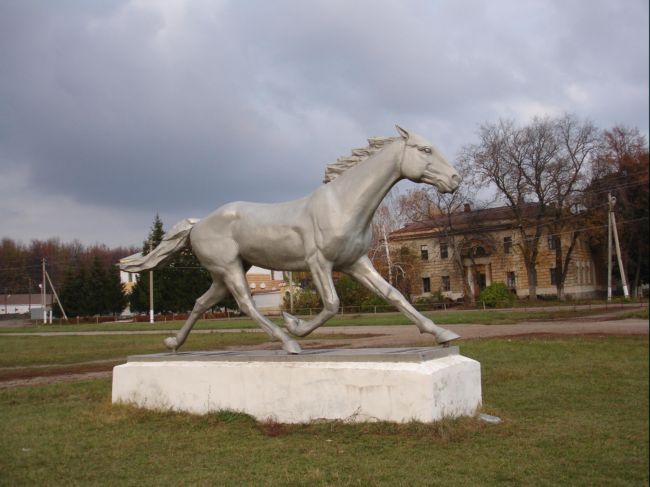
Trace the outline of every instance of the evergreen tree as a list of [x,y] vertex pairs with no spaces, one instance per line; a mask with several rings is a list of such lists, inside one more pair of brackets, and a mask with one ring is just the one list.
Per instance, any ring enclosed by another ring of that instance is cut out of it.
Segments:
[[108,286],[108,279],[104,268],[97,254],[93,260],[88,277],[87,284],[87,302],[88,306],[87,315],[97,315],[106,314],[109,307],[107,297],[105,292]]
[[[81,316],[81,309],[80,305],[81,301],[81,287],[77,278],[77,272],[71,265],[65,271],[63,284],[59,294],[59,296],[68,316]],[[55,312],[60,314],[60,309],[56,307]]]
[[[131,310],[137,312],[146,312],[149,308],[149,271],[138,274],[136,283],[128,297]],[[163,223],[157,213],[147,238],[143,243],[142,250],[143,255],[147,255],[161,242],[164,235]],[[154,301],[158,309],[161,302],[161,286],[160,282],[164,277],[164,273],[157,269],[154,276]]]
[[[87,316],[93,314],[93,308],[92,304],[88,273],[84,265],[80,264],[76,269],[71,266],[65,271],[63,285],[61,288],[59,296],[66,312],[69,317],[80,316]],[[60,313],[59,307],[55,307],[55,312]]]
[[[156,312],[183,312],[190,311],[193,307],[197,298],[207,291],[211,283],[210,277],[207,271],[200,267],[198,260],[192,253],[189,247],[176,254],[166,267],[153,271],[154,308]],[[146,312],[149,308],[149,271],[140,274],[129,298],[131,309],[137,312]],[[143,254],[148,254],[161,242],[164,235],[163,223],[160,217],[156,215],[148,236],[143,243]]]
[[107,313],[121,313],[127,305],[128,301],[122,284],[120,278],[119,270],[112,266],[107,269],[107,279],[106,296],[108,304]]

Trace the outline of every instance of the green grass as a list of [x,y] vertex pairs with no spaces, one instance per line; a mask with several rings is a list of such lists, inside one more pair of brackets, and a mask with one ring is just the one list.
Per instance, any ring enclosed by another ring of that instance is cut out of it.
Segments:
[[[0,367],[28,367],[58,364],[72,364],[91,361],[107,360],[124,361],[128,355],[168,352],[162,341],[165,335],[94,335],[72,336],[5,336],[0,339]],[[253,345],[270,342],[270,337],[264,332],[243,331],[228,333],[191,334],[183,346],[182,351],[222,349],[226,347]],[[336,333],[327,335],[327,339],[335,340],[339,339],[372,337],[378,335],[368,334],[351,334]],[[281,348],[280,342],[275,342],[277,349]]]
[[[113,359],[122,361],[129,355],[149,353],[159,353],[168,351],[162,343],[164,335],[92,335],[90,336],[50,336],[46,337],[32,336],[4,337],[0,338],[0,367],[25,366],[52,364],[69,364],[88,361]],[[259,344],[268,341],[269,337],[265,333],[242,332],[236,333],[191,334],[182,351],[216,349],[230,346]]]
[[0,484],[5,485],[333,485],[390,486],[469,485],[556,485],[587,486],[648,485],[648,338],[628,337],[624,338],[571,338],[474,341],[462,344],[461,352],[482,363],[484,411],[504,418],[501,425],[488,425],[471,418],[442,422],[431,425],[351,424],[334,423],[290,426],[257,423],[245,415],[225,411],[201,417],[178,413],[148,412],[110,404],[110,380],[0,390],[0,415],[4,429],[0,439]]
[[631,318],[644,319],[648,320],[649,318],[648,308],[627,312],[620,315],[620,319],[626,319]]
[[[547,311],[469,310],[424,312],[438,324],[480,324],[493,325],[518,323],[522,321],[564,319],[602,314],[604,310],[569,309]],[[73,332],[96,331],[114,331],[177,330],[182,326],[183,321],[168,321],[151,324],[147,323],[126,323],[42,325],[22,327],[6,327],[0,328],[0,336],[4,333]],[[325,326],[400,325],[412,324],[402,313],[384,313],[382,314],[358,314],[338,315],[329,321]],[[240,319],[200,321],[196,324],[195,329],[213,330],[224,329],[242,329],[259,328],[257,324],[248,318],[238,318]],[[276,318],[274,322],[281,324],[282,320]]]

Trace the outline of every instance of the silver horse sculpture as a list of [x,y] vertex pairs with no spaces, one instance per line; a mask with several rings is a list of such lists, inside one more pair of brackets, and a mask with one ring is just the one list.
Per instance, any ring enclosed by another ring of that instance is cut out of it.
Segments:
[[437,326],[419,312],[375,270],[367,255],[371,242],[371,222],[375,211],[394,184],[403,179],[431,184],[441,192],[454,192],[460,184],[460,178],[455,170],[429,141],[398,126],[399,137],[371,138],[367,148],[353,150],[352,155],[327,166],[324,185],[302,199],[276,204],[236,202],[225,205],[202,220],[186,219],[175,225],[152,252],[146,255],[136,254],[120,260],[121,269],[128,272],[140,272],[162,266],[177,252],[189,244],[201,263],[210,272],[213,282],[209,290],[198,299],[187,321],[175,336],[164,339],[165,346],[175,351],[183,344],[192,328],[201,315],[231,293],[243,311],[271,336],[281,341],[286,352],[296,355],[302,351],[298,343],[256,308],[250,294],[245,274],[252,265],[279,270],[310,271],[325,308],[308,322],[284,312],[285,328],[295,336],[304,337],[336,315],[340,305],[332,277],[333,269],[346,273],[399,309],[424,333],[431,333],[440,345],[460,337],[456,334]]

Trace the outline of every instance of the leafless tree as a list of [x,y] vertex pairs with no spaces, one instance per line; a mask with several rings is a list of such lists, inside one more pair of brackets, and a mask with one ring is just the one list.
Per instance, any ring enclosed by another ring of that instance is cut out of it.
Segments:
[[[492,184],[497,190],[497,195],[511,210],[518,227],[520,236],[518,244],[523,256],[528,278],[530,300],[536,299],[537,289],[537,264],[540,240],[546,228],[554,240],[556,259],[556,283],[559,299],[564,298],[564,283],[569,267],[578,232],[575,207],[582,190],[585,186],[589,163],[598,146],[599,132],[591,122],[578,120],[572,114],[556,118],[534,118],[528,125],[518,126],[512,121],[501,120],[496,123],[486,123],[479,128],[479,142],[463,148],[463,160],[473,168],[474,183],[478,185]],[[568,247],[563,249],[561,236],[568,228],[570,237]]]
[[[449,255],[452,260],[457,273],[461,276],[464,300],[469,304],[474,304],[475,297],[471,290],[469,277],[465,271],[464,259],[469,258],[474,265],[473,243],[485,236],[479,236],[481,223],[474,218],[477,213],[465,212],[466,208],[471,207],[475,209],[479,206],[487,206],[487,202],[479,203],[471,186],[467,184],[462,184],[455,193],[441,193],[428,188],[424,191],[428,200],[427,208],[430,216],[435,218],[440,226],[439,230],[449,249]],[[470,167],[461,160],[456,166],[460,176],[465,181],[470,180]],[[457,218],[459,214],[463,214],[462,220]]]

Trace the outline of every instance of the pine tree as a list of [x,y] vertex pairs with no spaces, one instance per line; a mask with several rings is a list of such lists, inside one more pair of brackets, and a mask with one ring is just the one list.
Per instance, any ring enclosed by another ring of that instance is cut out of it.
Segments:
[[[69,266],[65,271],[63,284],[60,293],[60,298],[68,316],[81,316],[81,309],[80,305],[81,301],[81,287],[78,280],[78,274],[73,266]],[[58,314],[60,311],[57,306],[54,311]]]
[[[139,274],[137,278],[136,283],[128,297],[131,310],[137,312],[146,312],[149,308],[149,272],[146,271]],[[143,243],[142,252],[145,256],[152,251],[162,240],[164,233],[163,222],[157,213],[147,238]],[[154,302],[158,307],[161,302],[161,295],[160,291],[161,287],[159,281],[164,277],[162,271],[156,270],[154,277]]]
[[[207,271],[202,268],[189,247],[176,254],[167,267],[154,270],[154,307],[157,312],[183,312],[190,311],[193,307],[197,298],[206,292],[212,282]],[[137,312],[146,312],[149,308],[149,272],[144,272],[140,274],[129,298],[131,309]],[[145,255],[152,251],[162,240],[164,234],[163,223],[157,213],[147,238],[143,243],[143,251]]]
[[121,313],[124,309],[128,301],[122,284],[120,278],[119,269],[111,267],[107,269],[107,280],[106,295],[108,306],[107,313]]
[[99,315],[107,313],[109,307],[105,292],[108,286],[108,281],[106,273],[99,256],[96,255],[93,260],[89,274],[87,284],[88,315]]

